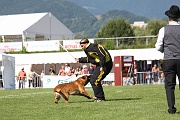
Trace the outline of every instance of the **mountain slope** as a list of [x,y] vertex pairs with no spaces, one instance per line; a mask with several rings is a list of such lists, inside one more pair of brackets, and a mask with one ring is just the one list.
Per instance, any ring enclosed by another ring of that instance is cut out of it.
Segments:
[[180,8],[180,0],[66,0],[73,2],[86,9],[90,12],[95,15],[103,14],[110,10],[124,10],[135,14],[140,16],[144,16],[153,19],[161,19],[165,17],[164,12],[170,8],[170,6],[174,4],[179,6]]
[[101,29],[102,26],[106,24],[109,20],[119,18],[124,19],[130,23],[133,24],[134,21],[142,21],[147,22],[149,19],[145,17],[141,16],[138,16],[134,14],[130,13],[126,11],[121,10],[123,11],[115,10],[111,10],[106,13],[101,15],[101,19],[98,21],[94,23],[94,24],[87,32],[88,35],[95,36],[97,32]]

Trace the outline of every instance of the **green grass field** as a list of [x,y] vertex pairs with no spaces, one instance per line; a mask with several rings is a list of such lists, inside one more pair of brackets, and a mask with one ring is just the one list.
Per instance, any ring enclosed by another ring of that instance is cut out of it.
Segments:
[[[108,86],[104,87],[104,89],[107,101],[95,103],[88,99],[84,97],[80,96],[70,96],[69,100],[69,104],[65,104],[62,98],[58,104],[54,104],[53,89],[43,89],[43,88],[16,90],[0,90],[0,120],[180,120],[180,96],[178,86],[176,89],[176,100],[177,114],[171,115],[167,113],[167,105],[164,87],[163,85],[136,85],[134,86]],[[92,88],[85,88],[89,93],[93,95]]]

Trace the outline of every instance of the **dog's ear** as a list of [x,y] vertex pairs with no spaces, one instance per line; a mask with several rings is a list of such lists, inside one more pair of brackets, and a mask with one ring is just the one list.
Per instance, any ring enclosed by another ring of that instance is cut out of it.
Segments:
[[82,79],[87,79],[87,75],[83,75],[85,76],[82,76]]

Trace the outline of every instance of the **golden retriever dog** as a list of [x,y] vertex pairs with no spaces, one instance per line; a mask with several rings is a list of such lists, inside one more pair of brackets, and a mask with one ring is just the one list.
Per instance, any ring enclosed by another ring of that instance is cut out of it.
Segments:
[[85,90],[84,86],[89,82],[90,76],[86,75],[81,77],[80,77],[76,80],[72,82],[68,83],[61,84],[57,85],[54,89],[54,93],[55,101],[53,102],[57,103],[58,103],[58,102],[62,96],[65,100],[65,103],[68,103],[69,97],[69,95],[78,95],[86,97],[89,99],[95,99],[97,98],[92,96]]

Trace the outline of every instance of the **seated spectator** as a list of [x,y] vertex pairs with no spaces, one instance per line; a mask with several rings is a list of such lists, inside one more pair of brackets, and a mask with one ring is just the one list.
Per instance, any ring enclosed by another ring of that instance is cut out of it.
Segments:
[[53,66],[51,66],[49,70],[49,75],[55,75],[55,69],[54,71]]
[[74,73],[76,76],[77,78],[77,76],[82,74],[82,72],[80,68],[76,68],[75,72]]
[[70,66],[70,70],[67,75],[69,76],[73,75],[75,71],[73,67],[74,66]]
[[88,69],[86,65],[83,65],[82,74],[89,74],[89,73]]
[[70,71],[70,65],[69,64],[65,64],[65,73],[67,76]]
[[93,74],[94,70],[94,67],[92,63],[90,63],[88,69],[89,74]]
[[65,66],[63,65],[62,65],[60,70],[59,71],[58,75],[63,76],[67,75],[66,74],[65,70]]

